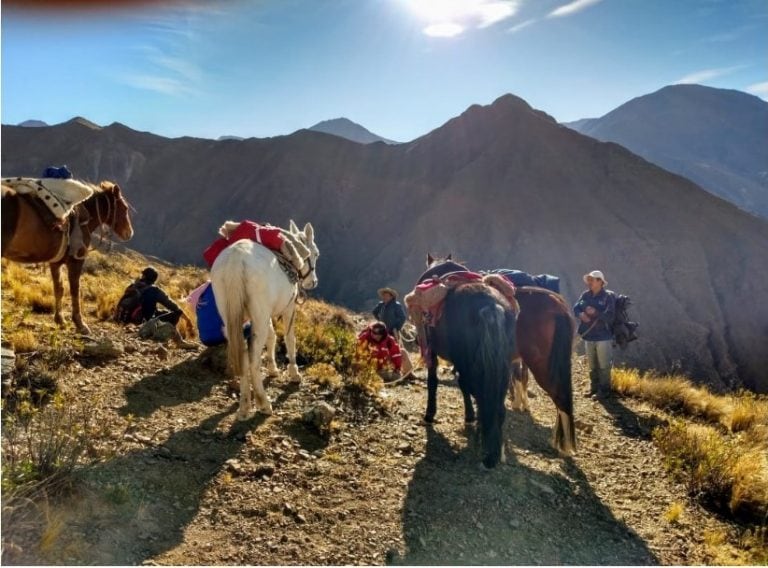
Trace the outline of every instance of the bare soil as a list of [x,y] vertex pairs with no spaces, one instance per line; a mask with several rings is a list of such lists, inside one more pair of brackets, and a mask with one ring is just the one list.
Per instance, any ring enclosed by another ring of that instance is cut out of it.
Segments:
[[[421,422],[427,396],[422,370],[416,380],[383,389],[378,398],[355,405],[306,377],[301,387],[291,386],[285,376],[267,383],[275,414],[242,423],[235,421],[236,401],[216,350],[183,351],[122,335],[124,331],[103,323],[98,332],[122,344],[127,351],[117,359],[100,363],[78,357],[63,366],[59,387],[87,408],[106,437],[93,450],[111,456],[79,472],[68,490],[30,504],[4,501],[3,564],[197,565],[430,564],[579,564],[584,565],[705,564],[713,560],[704,536],[710,531],[730,531],[729,525],[689,500],[684,488],[668,477],[649,433],[664,418],[640,402],[614,398],[602,402],[586,398],[587,382],[581,358],[573,359],[579,451],[572,457],[561,457],[549,445],[555,407],[535,383],[530,388],[532,414],[509,412],[505,428],[507,463],[487,473],[480,466],[477,433],[464,425],[460,393],[449,371],[442,369],[437,425],[427,427]],[[336,432],[325,437],[302,422],[303,411],[322,399],[337,407]],[[665,521],[665,513],[677,502],[685,507],[677,522]]]

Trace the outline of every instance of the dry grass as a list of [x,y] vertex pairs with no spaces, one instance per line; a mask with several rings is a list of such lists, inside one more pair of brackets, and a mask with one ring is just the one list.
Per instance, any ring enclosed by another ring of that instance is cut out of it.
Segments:
[[657,429],[654,433],[655,440],[665,454],[668,468],[688,485],[689,492],[718,509],[728,511],[736,518],[751,522],[764,522],[768,515],[768,399],[750,393],[742,392],[727,396],[714,394],[682,377],[643,375],[634,370],[618,369],[613,373],[613,388],[619,393],[645,400],[662,409],[702,421],[693,423],[677,418],[668,426]]
[[671,504],[671,505],[664,515],[664,519],[671,524],[677,524],[679,521],[684,511],[684,506],[681,502],[676,502]]

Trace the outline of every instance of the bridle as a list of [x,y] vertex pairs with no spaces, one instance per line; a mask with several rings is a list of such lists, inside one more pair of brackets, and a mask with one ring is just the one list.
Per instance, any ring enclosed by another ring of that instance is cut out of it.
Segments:
[[309,267],[305,273],[300,270],[297,271],[301,280],[304,280],[312,274],[315,270],[315,266],[310,255],[306,260],[305,265]]

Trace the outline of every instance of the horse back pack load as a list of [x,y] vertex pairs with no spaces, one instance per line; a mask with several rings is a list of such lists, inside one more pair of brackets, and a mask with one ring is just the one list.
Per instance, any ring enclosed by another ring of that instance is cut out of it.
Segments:
[[115,307],[114,316],[114,320],[119,323],[126,324],[132,323],[135,324],[141,323],[142,319],[142,296],[144,291],[148,288],[147,284],[141,281],[135,281],[128,286]]

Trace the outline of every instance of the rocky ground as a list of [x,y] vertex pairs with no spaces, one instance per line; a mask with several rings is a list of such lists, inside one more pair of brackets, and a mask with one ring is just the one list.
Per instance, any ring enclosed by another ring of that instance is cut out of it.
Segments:
[[[421,423],[427,393],[421,370],[415,380],[383,389],[375,402],[344,399],[306,376],[302,387],[291,386],[285,376],[267,383],[275,414],[239,424],[235,419],[237,402],[216,354],[202,349],[190,352],[118,335],[123,331],[102,323],[97,333],[124,348],[117,358],[99,362],[80,356],[62,363],[60,388],[90,413],[103,437],[92,450],[109,457],[80,473],[69,490],[31,504],[4,501],[3,563],[26,564],[182,565],[275,564],[705,564],[713,561],[710,534],[727,533],[730,526],[688,500],[684,488],[668,478],[649,432],[664,417],[641,403],[621,398],[600,402],[585,397],[586,379],[582,361],[576,357],[574,374],[579,451],[572,457],[561,457],[548,446],[555,407],[535,383],[530,387],[532,414],[509,413],[506,425],[507,463],[488,473],[480,468],[476,431],[464,426],[459,388],[445,368],[440,379],[438,423],[429,427]],[[338,409],[333,435],[323,436],[301,421],[304,411],[322,399]],[[672,506],[682,506],[682,514],[672,523],[665,516]]]

